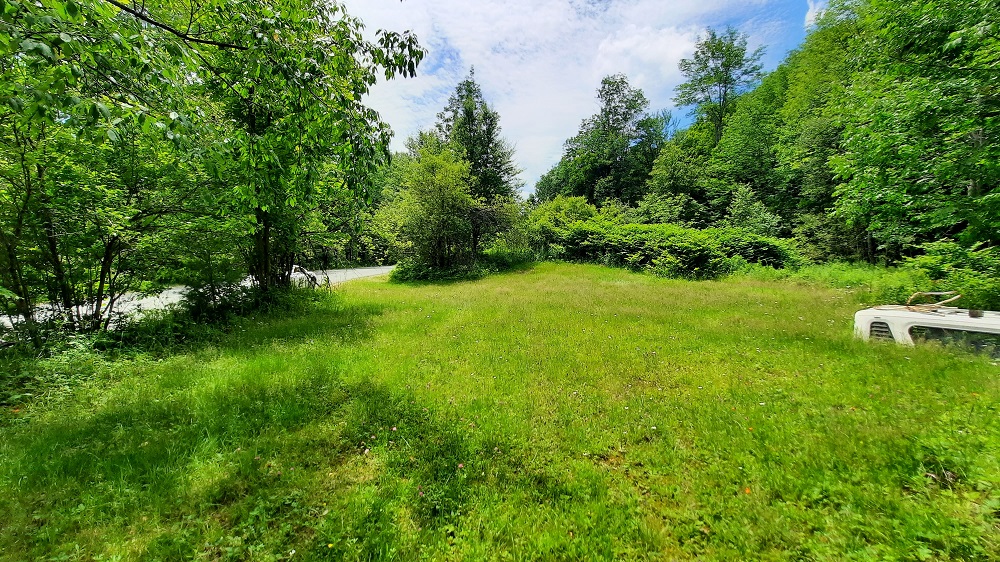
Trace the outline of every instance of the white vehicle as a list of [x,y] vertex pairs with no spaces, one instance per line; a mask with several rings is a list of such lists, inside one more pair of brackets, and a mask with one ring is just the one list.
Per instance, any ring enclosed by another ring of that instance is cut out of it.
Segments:
[[855,334],[865,340],[884,340],[909,345],[924,341],[936,341],[946,344],[958,345],[974,351],[987,353],[1000,359],[1000,312],[954,308],[945,305],[958,299],[961,295],[933,304],[911,304],[916,297],[924,296],[955,295],[951,293],[917,293],[910,298],[907,305],[893,305],[879,306],[859,311],[855,315]]

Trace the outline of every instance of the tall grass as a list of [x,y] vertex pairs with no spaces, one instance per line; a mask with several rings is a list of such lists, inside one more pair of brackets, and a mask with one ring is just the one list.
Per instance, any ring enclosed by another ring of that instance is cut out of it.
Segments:
[[732,275],[732,279],[747,278],[762,281],[789,281],[800,284],[848,290],[862,304],[868,305],[879,304],[903,304],[914,292],[931,290],[935,288],[926,274],[918,269],[889,267],[860,263],[831,262],[822,264],[810,264],[792,268],[778,269],[751,264]]
[[931,347],[908,348],[855,341],[850,320],[859,303],[852,294],[813,285],[746,277],[706,282],[668,280],[595,266],[543,264],[535,268],[467,283],[396,285],[373,280],[352,283],[292,317],[251,321],[218,341],[181,354],[101,366],[70,398],[4,413],[0,434],[0,559],[161,560],[196,558],[229,560],[550,559],[995,559],[1000,553],[996,514],[1000,506],[1000,379],[989,360]]

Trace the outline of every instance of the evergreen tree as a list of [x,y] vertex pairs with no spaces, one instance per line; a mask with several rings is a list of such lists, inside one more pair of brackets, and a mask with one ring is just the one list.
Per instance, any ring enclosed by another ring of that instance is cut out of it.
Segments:
[[514,162],[514,147],[501,134],[499,115],[484,99],[481,88],[475,80],[474,69],[470,69],[469,75],[458,84],[446,107],[438,116],[437,130],[442,139],[452,144],[460,156],[469,163],[472,180],[472,195],[490,203],[502,199],[515,198],[522,184],[518,177],[521,171]]

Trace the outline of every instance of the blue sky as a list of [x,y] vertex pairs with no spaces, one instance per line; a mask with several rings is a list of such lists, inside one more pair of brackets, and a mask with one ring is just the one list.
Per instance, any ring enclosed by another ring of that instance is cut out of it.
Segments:
[[372,36],[375,29],[413,30],[428,51],[416,78],[379,83],[367,101],[395,130],[393,149],[401,150],[407,136],[432,126],[458,81],[474,66],[487,101],[500,113],[504,135],[517,147],[516,159],[524,171],[525,193],[530,193],[537,178],[558,161],[564,140],[576,133],[581,121],[597,111],[596,90],[605,75],[624,72],[634,86],[643,89],[652,110],[671,109],[679,118],[686,110],[675,110],[672,101],[674,87],[683,80],[676,66],[679,60],[692,54],[699,34],[709,27],[722,28],[729,24],[748,34],[751,48],[766,45],[765,68],[771,70],[803,39],[807,27],[824,3],[819,0],[514,0],[372,0],[345,0],[349,13],[363,20]]

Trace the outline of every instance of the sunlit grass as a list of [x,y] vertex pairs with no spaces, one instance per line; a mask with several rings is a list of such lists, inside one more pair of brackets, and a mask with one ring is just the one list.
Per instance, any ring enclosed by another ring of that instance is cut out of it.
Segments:
[[68,400],[41,403],[5,420],[0,436],[0,557],[11,560],[66,559],[474,559],[751,559],[996,558],[1000,475],[997,367],[985,359],[934,348],[907,348],[854,341],[850,327],[858,298],[842,291],[750,278],[698,283],[664,280],[601,267],[543,264],[531,270],[468,283],[408,286],[369,280],[346,285],[303,316],[250,324],[218,345],[161,361],[139,360],[100,373]]

